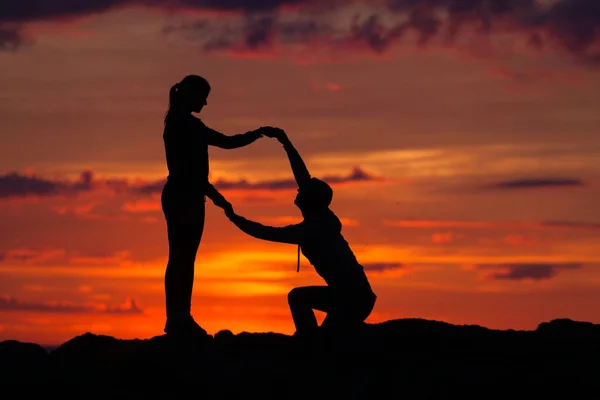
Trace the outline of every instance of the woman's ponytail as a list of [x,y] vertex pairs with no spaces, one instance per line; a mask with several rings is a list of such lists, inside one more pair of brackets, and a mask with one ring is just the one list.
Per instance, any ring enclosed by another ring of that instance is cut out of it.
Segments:
[[165,126],[172,115],[173,111],[179,106],[180,106],[179,102],[180,96],[179,89],[180,91],[180,84],[176,82],[171,88],[169,92],[169,107],[166,114],[164,122]]

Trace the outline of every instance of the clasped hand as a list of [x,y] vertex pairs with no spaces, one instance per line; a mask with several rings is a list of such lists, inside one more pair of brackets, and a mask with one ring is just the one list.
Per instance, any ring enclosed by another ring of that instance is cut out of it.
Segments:
[[222,197],[215,200],[214,203],[215,205],[223,209],[227,217],[230,218],[234,215],[235,215],[232,204],[227,201],[224,197]]
[[275,138],[279,140],[280,141],[284,140],[286,138],[286,134],[284,130],[283,129],[269,126],[264,126],[266,127],[261,127],[257,130],[260,134],[270,138]]
[[[262,135],[271,138],[275,138],[282,143],[288,138],[285,131],[279,128],[268,126],[257,128],[257,132]],[[235,215],[232,204],[227,201],[222,195],[213,200],[213,203],[224,210],[226,216],[230,219]]]

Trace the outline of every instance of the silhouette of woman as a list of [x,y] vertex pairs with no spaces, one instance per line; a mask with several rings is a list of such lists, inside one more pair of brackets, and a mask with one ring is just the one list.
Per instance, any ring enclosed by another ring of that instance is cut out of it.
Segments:
[[166,315],[167,319],[164,331],[169,335],[205,335],[206,331],[195,322],[191,314],[191,303],[194,275],[194,266],[205,223],[205,197],[209,197],[215,205],[222,207],[227,202],[208,180],[209,170],[208,146],[212,145],[225,149],[239,148],[250,144],[275,128],[264,127],[241,134],[227,136],[207,127],[200,119],[193,116],[192,112],[199,113],[207,103],[211,88],[207,80],[197,75],[188,75],[180,82],[171,87],[169,97],[169,108],[165,116],[163,137],[168,171],[168,178],[162,192],[161,202],[166,221],[169,247],[169,255],[165,275]]

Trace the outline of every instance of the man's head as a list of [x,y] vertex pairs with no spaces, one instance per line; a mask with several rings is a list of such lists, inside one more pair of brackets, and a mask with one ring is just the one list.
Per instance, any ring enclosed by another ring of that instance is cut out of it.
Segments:
[[311,211],[325,209],[329,206],[332,200],[333,192],[330,186],[325,182],[316,178],[310,178],[308,183],[299,188],[296,198],[294,202],[301,210],[307,211]]

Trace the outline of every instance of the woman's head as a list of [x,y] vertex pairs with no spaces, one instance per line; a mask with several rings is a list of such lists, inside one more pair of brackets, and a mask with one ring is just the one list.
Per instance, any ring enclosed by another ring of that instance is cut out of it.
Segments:
[[210,85],[206,79],[197,75],[188,75],[182,79],[182,80],[171,87],[169,97],[169,109],[165,121],[175,112],[179,113],[200,112],[207,103],[207,98],[210,93],[211,89]]
[[299,189],[294,203],[303,211],[316,211],[326,209],[331,203],[333,195],[333,192],[330,186],[325,182],[316,178],[311,178],[308,183]]

